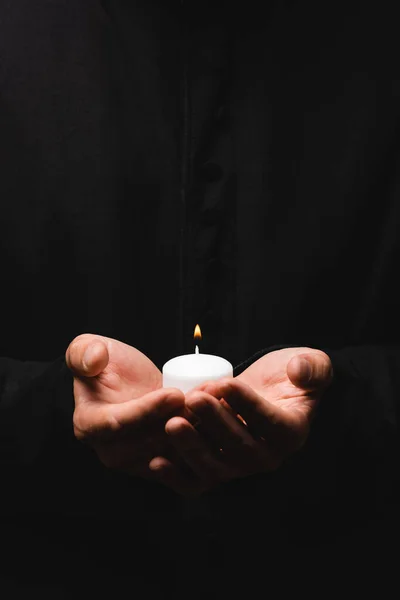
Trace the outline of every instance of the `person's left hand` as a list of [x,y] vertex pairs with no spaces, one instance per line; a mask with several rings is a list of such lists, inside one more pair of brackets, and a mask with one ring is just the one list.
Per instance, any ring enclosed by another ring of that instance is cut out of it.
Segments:
[[182,417],[174,417],[167,422],[165,429],[172,443],[186,464],[186,468],[163,457],[154,457],[149,466],[160,481],[180,494],[195,495],[204,492],[219,483],[257,473],[273,471],[279,467],[287,457],[301,448],[307,438],[313,416],[322,393],[332,380],[332,366],[328,355],[319,350],[301,347],[284,349],[268,353],[254,363],[236,378],[227,378],[202,384],[186,395],[186,405],[200,423],[195,427]]

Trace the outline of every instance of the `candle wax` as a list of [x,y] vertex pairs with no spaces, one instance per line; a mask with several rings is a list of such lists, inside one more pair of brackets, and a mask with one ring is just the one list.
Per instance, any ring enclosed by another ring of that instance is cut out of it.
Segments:
[[225,377],[233,377],[233,368],[230,362],[221,357],[213,355],[196,353],[174,357],[163,365],[163,388],[171,387],[180,389],[184,394],[201,383],[211,380],[216,380]]

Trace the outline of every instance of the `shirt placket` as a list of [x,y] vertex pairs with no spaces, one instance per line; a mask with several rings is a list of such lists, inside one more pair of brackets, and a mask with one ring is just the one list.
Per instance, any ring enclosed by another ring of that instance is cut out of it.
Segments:
[[225,298],[226,289],[234,289],[233,277],[235,212],[230,205],[235,201],[233,167],[232,163],[228,100],[230,85],[229,50],[229,30],[221,14],[216,12],[211,16],[194,19],[192,10],[185,23],[185,58],[183,96],[183,134],[182,179],[184,183],[181,194],[184,230],[181,247],[182,271],[182,341],[185,351],[191,352],[193,328],[198,321],[202,327],[204,336],[202,346],[204,352],[216,352],[223,333],[225,347],[229,342],[228,323],[234,312],[234,295]]

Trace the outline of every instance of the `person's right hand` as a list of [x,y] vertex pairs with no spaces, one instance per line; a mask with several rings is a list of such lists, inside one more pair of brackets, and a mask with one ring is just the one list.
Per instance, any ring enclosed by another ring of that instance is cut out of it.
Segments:
[[166,422],[173,416],[184,415],[185,396],[178,389],[162,389],[162,375],[158,368],[142,353],[135,348],[114,339],[92,334],[83,334],[73,339],[66,352],[66,362],[74,376],[74,388],[75,408],[73,420],[74,432],[77,439],[87,443],[95,450],[101,461],[105,466],[139,476],[152,478],[153,473],[147,466],[154,456],[168,454],[168,441],[164,430]]

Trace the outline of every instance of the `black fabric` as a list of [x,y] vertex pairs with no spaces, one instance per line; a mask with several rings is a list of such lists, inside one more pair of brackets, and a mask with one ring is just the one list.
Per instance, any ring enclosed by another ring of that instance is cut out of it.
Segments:
[[[33,590],[51,598],[118,596],[192,598],[297,592],[322,595],[350,590],[359,595],[376,587],[381,598],[394,583],[398,537],[398,374],[400,367],[399,289],[396,283],[399,261],[399,40],[393,3],[288,1],[234,3],[127,0],[14,0],[0,6],[0,256],[1,266],[0,417],[3,597],[32,596]],[[240,370],[271,348],[298,345],[325,349],[332,357],[336,380],[321,404],[307,446],[276,473],[234,482],[188,504],[165,489],[106,471],[88,448],[74,440],[72,428],[72,380],[62,357],[71,339],[89,331],[116,338],[143,350],[160,368],[167,359],[193,350],[192,331],[198,321],[205,336],[200,350],[227,357]]]

